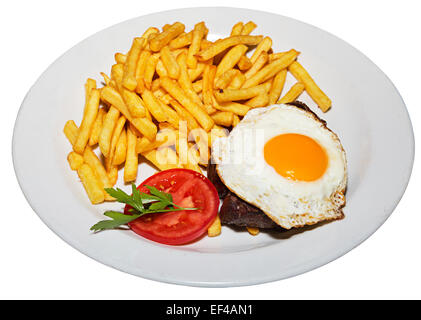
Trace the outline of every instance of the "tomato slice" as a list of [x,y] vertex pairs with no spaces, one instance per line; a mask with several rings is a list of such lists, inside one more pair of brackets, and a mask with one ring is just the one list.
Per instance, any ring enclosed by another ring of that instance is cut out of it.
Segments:
[[[182,207],[199,208],[198,210],[187,210],[171,212],[154,213],[143,216],[129,223],[129,227],[136,233],[150,240],[165,244],[176,245],[185,244],[194,241],[203,235],[214,220],[216,218],[219,206],[219,199],[216,188],[213,185],[206,177],[199,173],[192,170],[184,169],[170,169],[158,173],[145,180],[138,188],[141,192],[150,193],[144,185],[153,186],[164,192],[172,194],[174,203]],[[124,213],[128,214],[131,207],[126,205]]]

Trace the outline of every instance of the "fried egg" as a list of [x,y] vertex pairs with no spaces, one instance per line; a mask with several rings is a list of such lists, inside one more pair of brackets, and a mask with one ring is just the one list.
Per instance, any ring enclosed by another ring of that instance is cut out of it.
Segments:
[[217,166],[216,170],[224,184],[239,197],[260,209],[281,227],[288,229],[317,223],[324,220],[339,219],[343,217],[342,209],[345,204],[345,193],[347,181],[347,165],[345,152],[337,135],[327,128],[325,122],[308,109],[290,105],[275,105],[270,107],[252,109],[231,132],[228,137],[217,139],[213,145],[212,157]]

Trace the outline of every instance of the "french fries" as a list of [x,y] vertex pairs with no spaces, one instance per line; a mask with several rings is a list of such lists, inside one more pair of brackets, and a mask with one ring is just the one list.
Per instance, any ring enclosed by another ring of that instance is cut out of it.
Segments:
[[[261,35],[250,35],[257,26],[253,21],[236,23],[232,28],[228,37],[213,41],[206,39],[209,31],[204,21],[195,24],[192,30],[187,30],[184,24],[180,22],[165,25],[160,29],[151,26],[140,36],[134,37],[127,53],[117,52],[114,56],[115,61],[109,73],[101,72],[103,88],[97,88],[96,80],[89,78],[84,85],[85,93],[85,105],[79,129],[73,120],[66,121],[63,131],[73,149],[66,155],[70,168],[77,172],[92,204],[115,200],[103,190],[116,184],[120,167],[124,170],[123,178],[125,183],[136,182],[139,162],[148,161],[160,170],[175,168],[185,168],[200,172],[208,165],[210,157],[210,146],[217,137],[227,137],[230,129],[237,126],[250,109],[264,107],[277,103],[289,103],[296,99],[305,90],[324,113],[329,109],[332,103],[297,59],[300,53],[294,49],[282,52],[273,52],[273,41],[270,37]],[[209,237],[221,234],[221,222],[218,216],[208,230]],[[298,81],[283,94],[288,72]],[[251,235],[259,234],[258,228],[247,228]]]

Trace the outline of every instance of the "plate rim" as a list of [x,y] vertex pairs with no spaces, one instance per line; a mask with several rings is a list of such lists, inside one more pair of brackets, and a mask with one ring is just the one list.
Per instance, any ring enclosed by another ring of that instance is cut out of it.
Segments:
[[[377,231],[386,221],[394,211],[404,195],[410,181],[414,163],[415,153],[415,140],[412,122],[404,100],[402,96],[387,74],[382,71],[371,59],[358,49],[348,42],[331,33],[311,24],[286,16],[266,11],[244,8],[224,6],[218,6],[212,7],[206,6],[204,7],[188,7],[155,12],[135,17],[116,23],[96,32],[73,45],[52,62],[41,74],[35,81],[26,94],[19,108],[14,124],[12,140],[12,155],[14,171],[20,188],[27,202],[43,223],[61,239],[78,251],[92,259],[114,269],[147,279],[172,284],[193,286],[200,287],[231,287],[246,286],[271,282],[288,278],[310,271],[323,266],[341,257],[361,244]],[[409,150],[409,157],[410,165],[406,167],[405,183],[395,200],[388,210],[388,212],[373,230],[362,237],[352,246],[337,252],[332,258],[326,259],[323,263],[317,262],[307,264],[306,266],[297,268],[285,275],[273,275],[264,279],[258,278],[240,282],[236,281],[206,282],[183,280],[174,280],[157,276],[142,275],[131,272],[124,268],[115,266],[100,260],[91,255],[82,248],[78,247],[69,239],[64,235],[55,230],[43,216],[36,211],[29,195],[25,192],[23,178],[20,176],[19,169],[16,163],[16,142],[17,126],[25,109],[25,104],[30,94],[36,85],[43,76],[48,71],[69,51],[99,34],[118,25],[158,14],[170,14],[187,10],[197,10],[203,10],[209,9],[232,10],[239,10],[246,11],[250,13],[259,13],[266,14],[292,21],[323,32],[347,45],[358,53],[375,67],[377,71],[383,76],[392,87],[399,98],[409,126],[408,129],[411,134],[409,138],[411,150]]]

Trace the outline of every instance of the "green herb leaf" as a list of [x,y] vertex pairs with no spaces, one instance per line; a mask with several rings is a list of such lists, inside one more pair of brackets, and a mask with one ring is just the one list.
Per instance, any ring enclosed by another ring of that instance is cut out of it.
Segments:
[[105,191],[117,200],[118,202],[126,204],[132,207],[129,211],[132,214],[126,214],[114,211],[107,211],[103,214],[112,220],[103,220],[91,227],[91,230],[98,231],[117,228],[130,222],[146,214],[165,212],[169,212],[185,210],[196,210],[199,208],[183,208],[173,203],[173,198],[171,194],[159,190],[152,186],[145,186],[150,192],[150,194],[139,191],[133,183],[132,186],[132,195],[128,195],[121,189],[106,188]]

